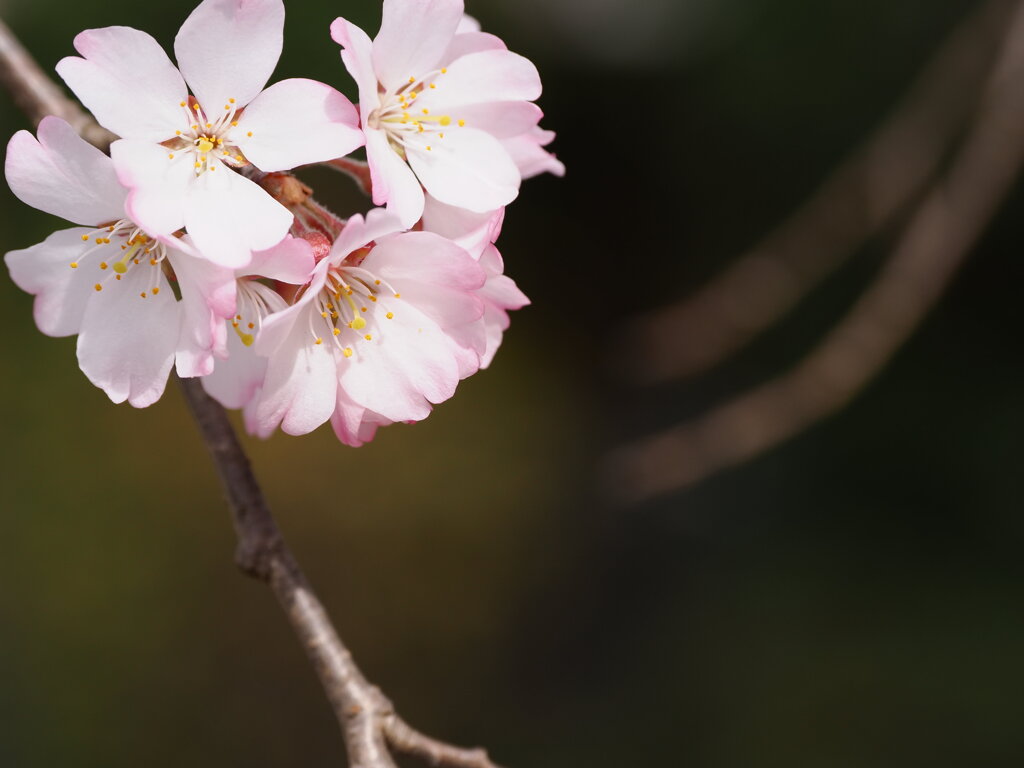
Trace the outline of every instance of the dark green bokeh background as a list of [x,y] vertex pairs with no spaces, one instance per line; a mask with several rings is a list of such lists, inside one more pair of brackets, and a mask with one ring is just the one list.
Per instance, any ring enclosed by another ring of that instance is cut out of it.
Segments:
[[[502,249],[510,272],[536,303],[517,317],[495,364],[421,425],[389,428],[363,450],[344,449],[328,432],[248,443],[261,480],[289,538],[366,672],[389,692],[410,722],[455,741],[487,744],[501,763],[522,768],[676,765],[749,768],[1004,766],[1024,761],[1024,589],[1020,308],[1024,196],[1012,196],[945,302],[893,364],[849,410],[771,454],[692,491],[646,507],[619,511],[602,504],[596,467],[606,449],[701,409],[786,367],[808,349],[870,278],[888,242],[874,243],[782,327],[703,381],[641,394],[616,383],[615,332],[630,314],[690,291],[789,211],[891,106],[932,49],[973,4],[965,0],[522,0],[476,0],[467,9],[541,67],[547,90],[542,102],[570,176],[532,180],[509,213]],[[76,369],[73,341],[44,338],[33,326],[30,299],[5,278],[0,283],[4,375],[0,381],[0,767],[342,765],[343,746],[318,686],[267,589],[239,576],[231,564],[232,535],[214,476],[175,386],[150,410],[114,407]],[[82,28],[121,23],[145,29],[169,46],[190,5],[0,0],[0,12],[49,70]],[[378,3],[290,1],[284,57],[275,77],[319,77],[353,94],[326,27],[340,13],[375,31]],[[34,244],[59,224],[0,190],[0,252]],[[311,174],[319,196],[344,212],[362,203],[342,177]],[[0,135],[26,127],[6,96],[0,100]]]

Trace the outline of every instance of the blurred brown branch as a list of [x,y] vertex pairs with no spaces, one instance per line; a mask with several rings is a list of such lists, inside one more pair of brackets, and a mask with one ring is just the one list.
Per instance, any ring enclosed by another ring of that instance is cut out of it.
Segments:
[[783,317],[797,302],[868,240],[889,225],[918,196],[935,175],[949,148],[977,103],[979,85],[988,71],[1014,5],[1012,0],[988,0],[958,27],[928,64],[889,120],[831,175],[808,202],[766,238],[690,298],[637,320],[627,332],[636,359],[629,372],[642,384],[695,375],[719,363]]
[[356,181],[363,193],[371,197],[372,193],[372,180],[368,164],[361,161],[345,157],[347,158],[339,158],[321,164],[346,175]]
[[[390,701],[362,675],[287,546],[256,481],[251,466],[223,407],[207,395],[198,379],[180,380],[180,385],[224,486],[238,541],[235,561],[246,574],[269,584],[285,612],[319,678],[341,726],[351,768],[397,768],[388,749],[421,758],[433,766],[450,766],[454,768],[497,768],[483,749],[462,749],[430,738],[409,727],[395,712]],[[48,114],[60,116],[80,130],[84,138],[106,150],[114,136],[97,125],[46,76],[4,23],[0,20],[0,79],[13,94],[18,105],[36,124]]]
[[745,461],[786,440],[844,406],[882,369],[936,303],[1016,180],[1024,160],[1024,4],[1018,3],[997,65],[990,79],[975,122],[947,173],[930,190],[913,217],[892,256],[877,279],[835,329],[796,369],[686,424],[619,450],[610,460],[610,473],[617,492],[628,502],[640,501],[696,484],[716,472]]
[[55,115],[62,118],[78,130],[87,141],[99,147],[108,146],[115,136],[98,125],[73,101],[67,97],[56,83],[42,71],[4,22],[0,18],[0,80],[13,97],[16,104],[31,120],[34,128],[46,115]]

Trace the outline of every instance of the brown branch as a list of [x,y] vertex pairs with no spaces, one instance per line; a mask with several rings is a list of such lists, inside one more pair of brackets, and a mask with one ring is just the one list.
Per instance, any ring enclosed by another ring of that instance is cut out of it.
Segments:
[[496,768],[483,749],[465,750],[431,739],[413,730],[398,717],[388,699],[363,676],[329,620],[325,610],[299,568],[265,502],[245,454],[223,408],[205,393],[198,378],[179,380],[187,402],[212,457],[224,487],[238,539],[236,562],[246,574],[269,583],[288,617],[321,682],[344,733],[351,768],[394,768],[388,748],[424,759],[431,765],[458,768]]
[[1024,161],[1024,90],[1020,86],[1024,73],[1024,5],[1018,4],[999,63],[985,90],[986,97],[973,126],[951,168],[925,198],[878,278],[840,323],[811,354],[792,371],[699,418],[619,451],[611,457],[609,474],[622,500],[637,502],[691,486],[728,467],[743,463],[797,434],[843,407],[885,366],[937,302],[1017,178]]
[[372,195],[372,180],[368,164],[361,161],[345,157],[347,158],[339,158],[320,164],[345,174],[357,182],[363,192],[368,196]]
[[16,104],[31,121],[34,128],[46,115],[54,115],[64,119],[80,132],[83,138],[100,147],[107,147],[115,136],[98,125],[76,104],[65,96],[62,91],[41,69],[2,20],[0,20],[0,80],[12,95]]
[[[263,496],[246,455],[223,408],[205,393],[199,379],[179,379],[185,399],[202,435],[224,487],[238,541],[235,561],[246,574],[269,584],[285,612],[321,682],[342,729],[351,768],[396,768],[389,749],[425,759],[430,765],[457,768],[498,768],[482,749],[466,750],[437,741],[413,730],[398,717],[390,701],[364,677],[338,635],[324,609],[289,550]],[[47,78],[5,25],[0,21],[0,78],[35,124],[48,114],[62,116],[100,147],[107,148],[113,137],[93,122],[78,106],[66,99],[54,83]]]
[[960,25],[924,70],[890,119],[830,176],[808,202],[765,239],[692,296],[678,304],[655,311],[631,324],[627,332],[635,360],[627,369],[638,383],[654,383],[697,374],[723,361],[790,311],[808,292],[852,255],[861,244],[884,229],[920,194],[932,178],[977,101],[978,85],[988,70],[1014,3],[1007,0],[989,0]]

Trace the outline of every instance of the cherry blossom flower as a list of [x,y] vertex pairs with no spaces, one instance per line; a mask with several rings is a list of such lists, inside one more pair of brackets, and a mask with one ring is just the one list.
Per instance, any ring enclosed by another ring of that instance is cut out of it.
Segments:
[[200,256],[189,237],[155,236],[124,215],[127,191],[119,182],[110,158],[81,139],[65,121],[49,116],[40,123],[37,140],[27,131],[19,131],[9,142],[5,168],[7,180],[14,194],[30,205],[83,226],[58,231],[36,246],[6,253],[5,260],[16,284],[36,297],[34,307],[36,324],[43,333],[57,337],[78,334],[77,352],[81,370],[116,403],[127,400],[136,407],[148,406],[160,398],[173,363],[182,377],[202,376],[213,371],[215,353],[224,345],[223,319],[234,311],[234,275]]
[[267,374],[250,424],[260,436],[268,436],[278,425],[289,434],[306,434],[330,419],[338,437],[351,445],[365,442],[381,424],[423,420],[434,405],[451,397],[459,381],[477,371],[486,343],[480,328],[485,306],[476,293],[485,283],[486,273],[465,250],[434,232],[404,232],[396,218],[377,208],[365,217],[353,216],[335,243],[329,256],[317,264],[312,279],[292,306],[264,320],[255,351],[268,358]]
[[260,393],[267,367],[267,359],[256,354],[254,343],[266,318],[287,308],[288,302],[269,282],[297,287],[309,281],[315,263],[311,244],[305,239],[288,236],[282,243],[270,250],[257,253],[248,267],[237,270],[235,274],[237,302],[234,315],[223,322],[227,331],[227,358],[218,361],[215,371],[201,380],[206,391],[226,407],[236,409],[247,408]]
[[541,95],[541,83],[535,67],[526,59],[508,51],[497,37],[480,32],[472,21],[463,17],[463,0],[384,0],[381,29],[373,41],[359,28],[339,17],[331,26],[332,36],[343,48],[342,60],[359,87],[360,113],[372,179],[374,204],[387,206],[409,228],[422,216],[424,202],[423,189],[441,202],[476,212],[493,211],[511,202],[517,196],[522,174],[502,141],[530,131],[543,115],[533,101]]
[[363,143],[355,108],[341,93],[321,83],[305,79],[287,79],[263,90],[281,54],[285,8],[281,0],[204,0],[184,22],[173,44],[180,72],[152,36],[125,26],[82,31],[73,42],[81,57],[67,57],[57,64],[58,73],[103,126],[123,138],[110,148],[119,178],[131,190],[126,204],[129,215],[153,236],[167,236],[185,227],[203,255],[218,264],[233,268],[247,264],[253,252],[271,248],[282,240],[293,220],[290,213],[247,177],[234,171],[253,167],[266,173],[344,156]]

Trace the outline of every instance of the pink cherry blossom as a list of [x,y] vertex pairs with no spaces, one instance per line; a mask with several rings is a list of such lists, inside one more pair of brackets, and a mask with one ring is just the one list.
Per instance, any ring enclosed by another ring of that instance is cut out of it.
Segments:
[[287,308],[287,301],[267,281],[298,286],[309,282],[314,265],[313,248],[307,240],[289,236],[282,243],[269,250],[256,253],[250,266],[236,271],[236,305],[234,317],[223,321],[227,334],[226,359],[218,360],[215,370],[201,380],[206,391],[227,408],[247,408],[258,395],[266,373],[267,359],[256,354],[253,345],[266,318]]
[[542,113],[532,102],[541,95],[541,83],[535,67],[526,59],[508,51],[498,38],[478,31],[472,21],[463,17],[463,0],[384,0],[381,29],[373,41],[359,28],[339,17],[331,27],[333,39],[343,46],[342,60],[359,87],[360,112],[376,205],[386,204],[408,228],[422,216],[424,201],[423,189],[444,203],[477,212],[492,211],[509,203],[517,196],[522,174],[502,141],[523,134],[537,125]]
[[234,310],[234,282],[232,273],[200,257],[189,237],[155,237],[125,215],[126,190],[119,182],[110,158],[82,140],[65,121],[49,116],[40,123],[38,140],[25,130],[15,134],[8,146],[5,170],[10,188],[23,202],[83,226],[58,231],[39,244],[4,256],[13,279],[25,291],[35,295],[35,321],[42,332],[55,337],[78,334],[78,359],[83,372],[115,402],[129,401],[135,407],[145,407],[160,398],[173,363],[183,377],[202,376],[213,370],[215,353],[224,345],[223,319]]
[[128,214],[153,236],[168,236],[184,226],[202,253],[216,263],[236,269],[247,264],[253,252],[271,248],[283,239],[293,219],[289,212],[252,181],[236,171],[252,167],[267,173],[344,156],[364,143],[354,106],[341,94],[324,84],[304,79],[287,79],[263,90],[281,54],[285,8],[281,0],[204,0],[184,22],[175,40],[176,68],[156,41],[146,33],[125,26],[87,30],[75,37],[75,47],[82,57],[66,57],[57,66],[58,73],[103,126],[123,138],[110,148],[120,181],[131,189],[127,201]]
[[442,236],[426,232],[402,232],[398,220],[377,208],[365,217],[353,216],[335,243],[330,255],[317,264],[312,279],[294,305],[264,320],[255,351],[268,358],[267,372],[251,425],[260,436],[268,436],[278,425],[289,434],[307,434],[330,419],[340,439],[353,445],[366,441],[381,424],[425,419],[433,405],[451,397],[459,381],[477,371],[485,343],[480,329],[485,307],[476,293],[485,283],[487,274],[467,252]]

